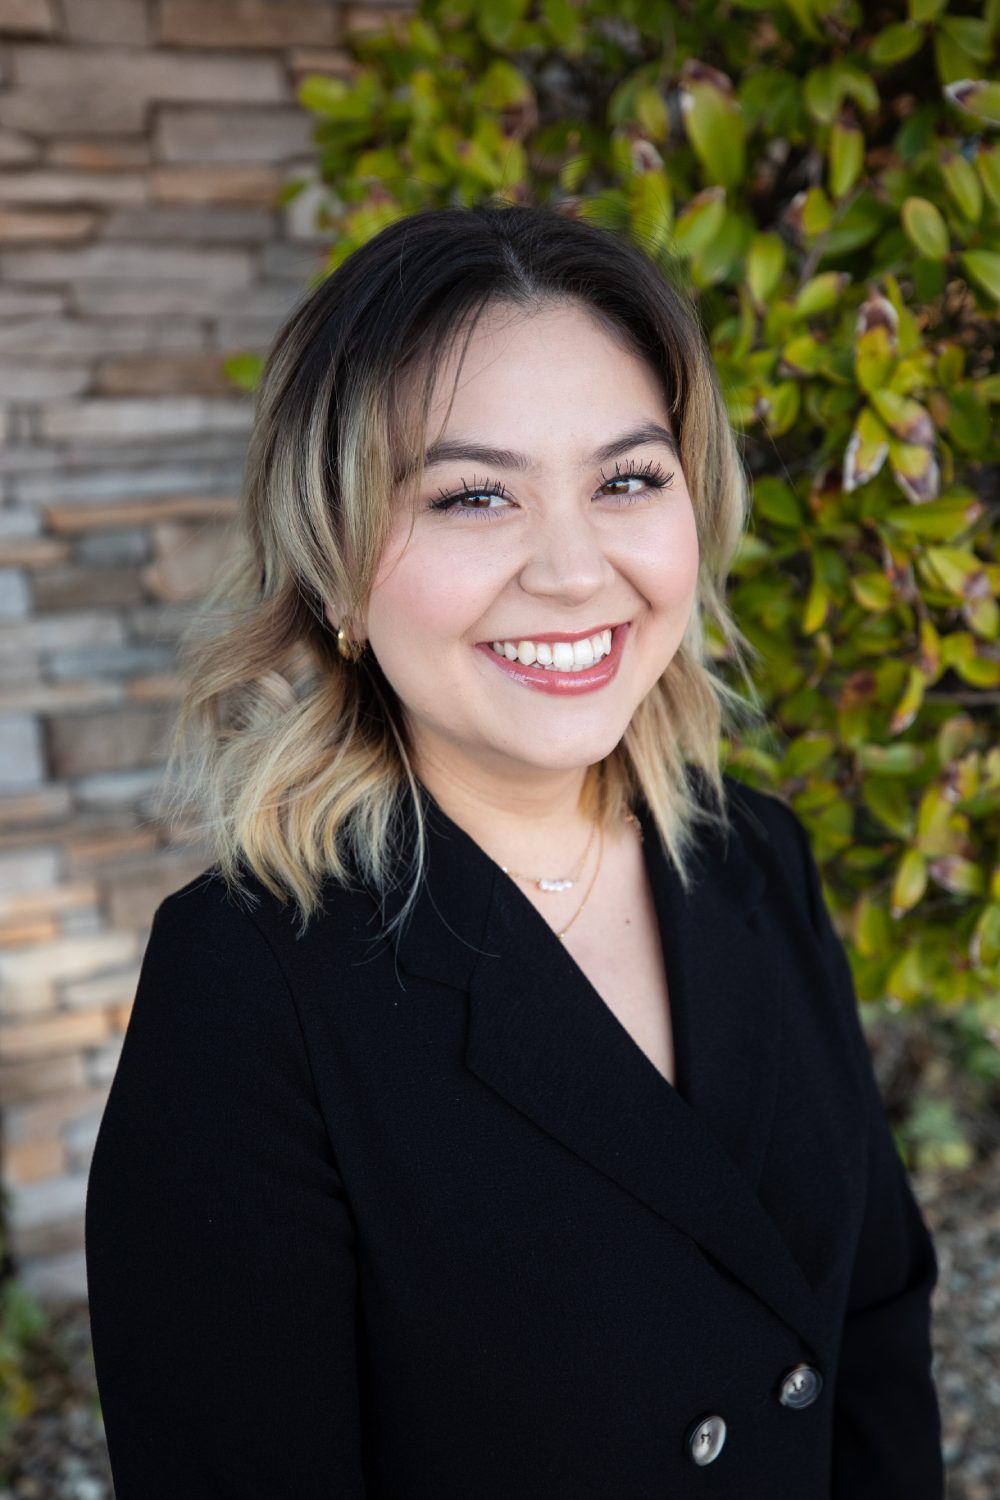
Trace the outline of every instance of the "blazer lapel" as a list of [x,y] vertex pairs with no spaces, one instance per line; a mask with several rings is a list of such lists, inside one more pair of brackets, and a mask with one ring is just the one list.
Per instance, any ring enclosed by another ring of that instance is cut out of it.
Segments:
[[[396,949],[400,968],[465,989],[470,1002],[465,1064],[486,1084],[544,1131],[697,1242],[801,1335],[818,1354],[827,1350],[830,1329],[805,1275],[754,1192],[768,1143],[777,1078],[782,1002],[780,979],[753,916],[766,882],[734,824],[725,843],[715,834],[703,836],[696,859],[693,889],[685,893],[643,803],[639,807],[646,861],[663,941],[676,1051],[676,1088],[669,1085],[612,1012],[530,901],[421,787],[429,835],[427,880]],[[401,891],[386,901],[387,913],[399,909]]]

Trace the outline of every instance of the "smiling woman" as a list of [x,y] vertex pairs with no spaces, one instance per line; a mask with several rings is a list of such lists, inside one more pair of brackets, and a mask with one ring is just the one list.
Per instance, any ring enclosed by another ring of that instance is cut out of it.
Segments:
[[746,487],[711,362],[689,303],[633,243],[551,209],[498,206],[427,211],[391,224],[307,295],[278,335],[263,372],[234,555],[184,642],[185,683],[164,806],[209,835],[213,864],[157,908],[127,1034],[93,1154],[85,1224],[95,1363],[118,1500],[211,1496],[487,1500],[701,1495],[712,1464],[712,1494],[727,1499],[940,1500],[942,1479],[928,1330],[937,1259],[882,1112],[843,949],[832,927],[802,824],[784,804],[721,773],[720,731],[757,706],[714,672],[706,642],[744,671],[750,653],[725,605],[726,573],[746,520]]

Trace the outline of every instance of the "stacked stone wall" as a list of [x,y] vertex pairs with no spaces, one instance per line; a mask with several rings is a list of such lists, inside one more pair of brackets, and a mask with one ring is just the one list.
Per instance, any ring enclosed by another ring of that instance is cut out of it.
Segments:
[[351,77],[344,32],[383,21],[391,9],[318,0],[0,0],[0,1152],[8,1255],[29,1289],[47,1302],[84,1295],[83,1214],[90,1153],[126,1026],[153,911],[162,897],[205,867],[196,837],[171,837],[152,812],[178,692],[176,638],[217,564],[240,485],[252,403],[221,372],[225,354],[262,350],[325,257],[315,226],[318,184],[281,207],[277,196],[289,178],[313,177],[311,119],[296,101],[296,84],[309,71]]

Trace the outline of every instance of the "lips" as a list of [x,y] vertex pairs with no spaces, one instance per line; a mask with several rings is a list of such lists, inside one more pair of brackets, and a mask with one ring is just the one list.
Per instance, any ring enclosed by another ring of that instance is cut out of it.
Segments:
[[[550,668],[525,665],[519,660],[510,661],[507,657],[498,655],[491,643],[481,642],[474,648],[488,658],[496,668],[517,683],[542,692],[558,696],[573,696],[600,688],[610,682],[616,675],[630,626],[628,621],[618,625],[603,627],[612,631],[611,652],[594,665],[574,671],[560,671]],[[581,639],[592,633],[584,631],[571,635],[544,636],[531,638],[535,640],[566,641]]]

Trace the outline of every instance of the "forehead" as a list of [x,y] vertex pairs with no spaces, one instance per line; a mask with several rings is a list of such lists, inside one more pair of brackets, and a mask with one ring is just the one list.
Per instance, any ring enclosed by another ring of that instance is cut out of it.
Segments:
[[[416,468],[421,435],[427,443],[426,468],[463,459],[513,471],[529,472],[541,466],[532,448],[544,449],[554,434],[565,437],[566,456],[585,465],[607,461],[634,447],[655,442],[679,455],[662,380],[647,359],[632,348],[623,329],[608,330],[592,311],[574,303],[529,311],[504,304],[485,310],[475,328],[463,328],[446,347],[433,380],[429,358],[412,368],[399,404],[405,414],[400,451],[407,456],[397,475],[402,480]],[[421,432],[424,405],[427,415],[425,433]]]

